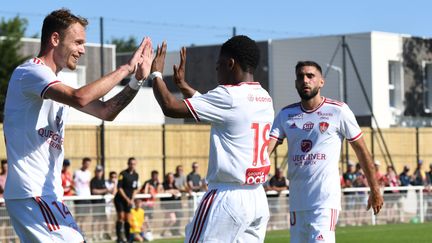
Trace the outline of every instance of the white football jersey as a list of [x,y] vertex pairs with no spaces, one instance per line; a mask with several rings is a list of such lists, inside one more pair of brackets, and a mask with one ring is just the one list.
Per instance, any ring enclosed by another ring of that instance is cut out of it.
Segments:
[[7,199],[17,199],[40,196],[55,196],[60,199],[63,195],[63,190],[61,184],[61,172],[64,155],[63,149],[64,135],[64,123],[69,107],[49,99],[44,99],[45,92],[51,86],[60,82],[54,72],[38,58],[34,58],[15,68],[9,83],[5,106],[4,131],[6,143],[8,164],[8,174],[4,196]]
[[362,136],[362,132],[357,122],[353,113],[345,103],[323,98],[322,102],[315,110],[307,111],[303,109],[300,103],[296,103],[283,108],[276,117],[270,135],[272,139],[276,139],[280,142],[287,137],[288,145],[288,178],[290,182],[289,190],[290,206],[291,211],[313,210],[319,208],[327,208],[340,209],[341,205],[341,191],[338,164],[343,139],[345,138],[349,141],[354,141]]
[[191,113],[197,122],[211,122],[209,163],[208,167],[207,180],[209,184],[216,183],[261,184],[267,180],[267,176],[270,169],[270,163],[267,151],[269,141],[269,134],[274,116],[274,112],[272,100],[267,91],[257,82],[244,82],[237,85],[220,85],[214,89],[205,94],[184,100]]

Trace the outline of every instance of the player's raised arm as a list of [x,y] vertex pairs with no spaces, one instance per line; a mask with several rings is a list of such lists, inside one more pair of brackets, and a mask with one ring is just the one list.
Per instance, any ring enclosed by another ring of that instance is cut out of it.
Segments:
[[152,78],[153,82],[152,86],[155,97],[159,104],[164,114],[169,117],[178,118],[192,118],[192,115],[183,101],[176,98],[168,89],[163,79],[162,74],[164,66],[165,59],[167,46],[165,40],[160,47],[158,44],[156,55],[153,61],[151,69],[151,73],[150,77]]
[[184,97],[185,98],[189,98],[193,96],[197,91],[194,89],[186,82],[185,78],[185,74],[186,54],[186,48],[182,47],[180,51],[180,62],[179,66],[175,65],[173,66],[174,76],[173,74],[173,79],[175,83],[182,93]]
[[113,87],[130,74],[135,72],[137,64],[144,62],[144,54],[149,52],[152,47],[150,38],[145,37],[142,42],[129,61],[112,72],[101,78],[80,88],[76,89],[61,83],[52,86],[45,92],[45,97],[76,108],[84,108],[85,106],[107,94]]
[[369,197],[368,201],[367,210],[371,208],[373,209],[375,215],[379,213],[384,203],[383,198],[380,192],[378,183],[375,177],[375,170],[373,164],[372,157],[367,149],[363,137],[357,140],[350,143],[352,147],[355,152],[357,157],[366,177],[369,186],[371,191]]

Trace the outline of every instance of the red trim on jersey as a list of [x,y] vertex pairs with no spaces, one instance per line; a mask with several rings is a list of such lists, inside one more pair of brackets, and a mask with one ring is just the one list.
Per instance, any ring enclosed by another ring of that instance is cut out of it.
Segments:
[[268,136],[271,138],[269,139],[278,140],[276,141],[281,142],[284,140],[276,136],[272,135]]
[[184,101],[192,115],[197,122],[200,122],[199,116],[198,115],[194,109],[192,105],[188,99],[184,99]]
[[360,132],[358,135],[350,139],[346,139],[350,142],[353,142],[359,139],[363,134],[363,132]]
[[260,83],[258,82],[241,82],[237,84],[224,84],[223,86],[227,87],[231,87],[245,85],[260,85]]
[[193,230],[191,236],[189,240],[190,243],[198,242],[208,215],[209,210],[214,199],[217,191],[215,189],[208,192],[208,193],[202,201],[195,217],[195,221]]
[[326,98],[325,99],[325,103],[330,104],[336,105],[339,106],[343,106],[344,103],[339,101]]
[[36,57],[34,58],[33,59],[33,63],[38,64],[44,65],[44,62],[40,59]]
[[50,82],[47,86],[43,87],[45,88],[41,91],[41,95],[40,93],[41,98],[44,98],[44,95],[48,88],[55,84],[62,82],[58,80]]
[[326,100],[326,99],[324,96],[323,99],[319,105],[315,108],[312,110],[308,110],[304,109],[302,105],[301,104],[300,102],[300,107],[303,112],[308,113],[312,113],[316,111],[317,110],[322,107]]

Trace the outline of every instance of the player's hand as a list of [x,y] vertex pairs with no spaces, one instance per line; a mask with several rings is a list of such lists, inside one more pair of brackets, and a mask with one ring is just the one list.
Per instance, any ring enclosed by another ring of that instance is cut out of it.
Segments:
[[153,48],[152,43],[150,38],[147,37],[144,39],[145,43],[144,48],[141,54],[135,75],[136,79],[138,80],[142,80],[148,77],[151,67],[153,59]]
[[180,88],[183,86],[187,85],[188,86],[185,80],[185,72],[186,54],[186,48],[184,47],[182,47],[180,51],[180,62],[179,66],[175,65],[173,66],[174,76],[173,74],[173,79],[176,85]]
[[371,193],[369,195],[367,209],[368,211],[371,207],[373,209],[374,215],[377,215],[380,211],[381,210],[384,203],[383,197],[382,196],[379,191],[372,191],[371,189]]
[[143,59],[142,55],[146,45],[148,45],[149,41],[151,44],[150,38],[146,37],[142,40],[142,41],[138,48],[129,60],[127,64],[129,73],[134,73],[136,70],[137,65],[143,61]]
[[164,40],[161,46],[158,45],[157,48],[156,54],[151,67],[151,72],[158,72],[163,73],[164,65],[166,54],[167,45],[165,41]]

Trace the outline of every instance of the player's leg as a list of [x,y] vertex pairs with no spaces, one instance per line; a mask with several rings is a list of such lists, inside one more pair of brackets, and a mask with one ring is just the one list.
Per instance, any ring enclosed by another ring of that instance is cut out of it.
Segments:
[[12,223],[17,234],[22,242],[84,242],[84,237],[77,225],[66,205],[52,197],[46,197],[42,198],[38,197],[36,198],[10,200],[6,200],[7,209]]
[[196,212],[192,221],[186,226],[186,233],[185,242],[234,242],[238,235],[245,230],[246,226],[244,222],[242,222],[243,215],[241,214],[245,212],[244,208],[237,207],[236,204],[230,203],[230,190],[213,189],[208,191],[204,196]]
[[339,213],[339,211],[335,209],[324,208],[308,211],[307,219],[309,223],[309,233],[310,239],[306,242],[311,243],[319,243],[323,242],[332,243],[336,242],[335,237],[335,231]]
[[245,193],[251,192],[247,195],[243,195],[247,198],[242,198],[242,201],[248,202],[248,206],[244,207],[247,211],[245,221],[247,226],[244,232],[242,232],[237,236],[236,242],[241,243],[250,243],[255,242],[260,243],[264,242],[265,237],[268,223],[270,216],[269,211],[269,207],[266,195],[264,189],[261,187],[257,189],[250,191],[245,191]]
[[306,215],[305,211],[291,211],[290,214],[290,243],[301,243],[308,242],[309,235],[305,227],[305,215]]

